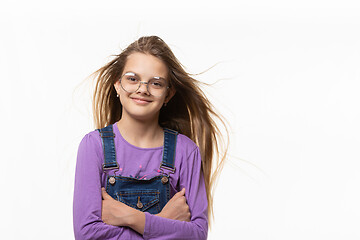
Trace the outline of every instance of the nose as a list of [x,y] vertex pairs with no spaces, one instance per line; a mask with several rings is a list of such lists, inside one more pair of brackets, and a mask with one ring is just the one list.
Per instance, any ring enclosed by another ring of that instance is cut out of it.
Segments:
[[150,94],[148,90],[148,82],[139,82],[139,84],[140,84],[138,89],[137,92],[143,92],[149,94]]

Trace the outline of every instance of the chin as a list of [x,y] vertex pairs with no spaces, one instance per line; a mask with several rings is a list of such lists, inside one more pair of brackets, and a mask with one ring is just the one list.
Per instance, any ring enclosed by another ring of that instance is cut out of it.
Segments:
[[157,119],[159,115],[159,112],[157,112],[157,114],[152,113],[154,112],[135,111],[130,111],[132,112],[128,112],[128,115],[132,118],[138,120],[146,121],[148,120]]

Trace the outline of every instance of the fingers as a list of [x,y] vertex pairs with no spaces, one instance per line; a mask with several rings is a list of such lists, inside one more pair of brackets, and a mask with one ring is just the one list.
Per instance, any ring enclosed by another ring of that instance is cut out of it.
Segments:
[[112,198],[106,191],[104,187],[101,188],[102,192],[102,197],[105,201],[107,199],[112,199]]

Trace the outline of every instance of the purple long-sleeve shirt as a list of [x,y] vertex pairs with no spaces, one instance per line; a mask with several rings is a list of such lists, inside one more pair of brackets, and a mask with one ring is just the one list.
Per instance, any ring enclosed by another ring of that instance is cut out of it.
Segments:
[[[206,239],[208,228],[206,191],[203,176],[201,169],[201,158],[199,149],[194,142],[184,135],[179,134],[177,138],[175,161],[176,172],[170,175],[170,186],[172,195],[183,188],[187,189],[185,195],[190,209],[191,217],[191,221],[187,222],[168,219],[153,215],[149,213],[145,212],[145,227],[143,236],[139,234],[130,228],[113,226],[105,224],[101,219],[101,187],[105,187],[106,175],[102,169],[104,158],[101,138],[98,131],[94,130],[83,137],[78,149],[75,179],[73,210],[74,233],[77,240],[88,239],[97,239],[101,240],[114,239]],[[159,175],[159,168],[162,157],[163,147],[149,148],[140,148],[130,144],[121,135],[115,123],[113,127],[115,135],[115,140],[116,157],[120,167],[117,173],[123,176],[147,179]]]

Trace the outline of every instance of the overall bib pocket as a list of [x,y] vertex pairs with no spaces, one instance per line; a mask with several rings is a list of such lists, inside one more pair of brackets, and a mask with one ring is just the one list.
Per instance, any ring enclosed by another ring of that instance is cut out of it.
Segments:
[[160,193],[159,191],[155,189],[133,190],[129,189],[129,190],[120,191],[116,193],[117,199],[119,201],[129,206],[141,211],[146,211],[154,214],[159,213],[161,209],[160,208],[159,204],[160,200]]
[[128,177],[116,176],[108,176],[106,190],[108,194],[116,200],[120,201],[129,206],[141,211],[146,212],[153,214],[159,213],[169,200],[170,197],[169,192],[169,182],[164,183],[160,180],[165,176],[161,175],[145,180],[141,180],[133,178]]

